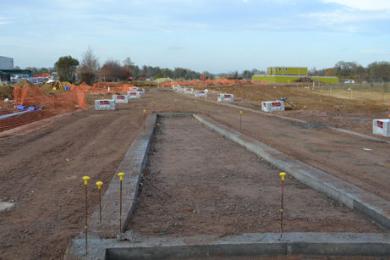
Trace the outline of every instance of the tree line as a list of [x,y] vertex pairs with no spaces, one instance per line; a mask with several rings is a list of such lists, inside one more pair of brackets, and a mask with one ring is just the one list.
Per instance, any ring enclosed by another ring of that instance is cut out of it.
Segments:
[[355,62],[339,61],[341,62],[336,63],[334,67],[320,70],[312,69],[310,72],[311,75],[326,76],[336,76],[343,80],[351,79],[357,82],[390,82],[390,62],[383,61],[381,62],[374,62],[365,67]]
[[250,80],[254,74],[264,73],[264,72],[256,69],[250,70],[245,70],[241,73],[237,71],[229,73],[213,74],[206,71],[202,72],[198,72],[190,69],[178,67],[173,69],[165,68],[161,68],[158,66],[141,66],[135,65],[129,57],[120,62],[116,60],[107,60],[101,67],[98,60],[92,50],[88,49],[83,55],[81,61],[71,56],[63,56],[58,59],[54,65],[54,68],[39,68],[31,67],[25,68],[32,71],[33,74],[57,72],[58,78],[61,81],[67,81],[73,83],[77,82],[79,83],[84,82],[88,84],[92,84],[97,81],[106,81],[111,82],[133,80],[142,80],[162,78],[167,78],[188,80],[197,79],[213,79],[217,76],[232,79],[245,79]]
[[139,66],[134,64],[130,58],[126,58],[121,62],[114,60],[107,60],[101,67],[97,58],[89,48],[84,54],[80,62],[71,56],[64,56],[59,58],[54,67],[60,81],[79,82],[84,82],[88,84],[92,84],[97,81],[106,81],[111,82],[133,80],[141,80],[161,78],[167,78],[184,79],[188,80],[201,78],[201,75],[205,75],[205,77],[213,77],[213,74],[207,72],[201,73],[185,68],[177,68],[173,69],[150,66]]
[[[190,80],[195,79],[212,79],[216,77],[222,77],[232,79],[243,79],[250,80],[254,74],[265,74],[265,71],[254,69],[240,72],[236,71],[231,73],[213,74],[206,71],[201,73],[185,68],[176,68],[172,69],[155,66],[139,66],[134,64],[130,58],[126,58],[121,62],[114,60],[107,60],[101,67],[97,58],[89,48],[82,57],[81,62],[71,56],[66,56],[60,57],[54,65],[54,69],[42,68],[25,68],[31,70],[35,74],[56,71],[58,75],[59,80],[73,82],[84,82],[91,84],[97,81],[106,81],[113,82],[117,81],[157,79],[158,78],[166,78]],[[351,79],[357,82],[390,82],[390,62],[383,61],[381,62],[374,62],[365,67],[355,62],[339,61],[334,67],[318,70],[314,68],[310,70],[309,74],[319,76],[336,76],[343,80]]]

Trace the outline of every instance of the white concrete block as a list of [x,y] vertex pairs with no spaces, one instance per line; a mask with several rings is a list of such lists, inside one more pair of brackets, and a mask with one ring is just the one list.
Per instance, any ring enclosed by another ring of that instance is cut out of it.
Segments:
[[217,101],[220,102],[234,102],[234,98],[235,99],[233,94],[226,93],[222,93],[218,95]]
[[119,104],[128,103],[128,96],[126,95],[113,95],[112,97],[115,101],[116,104]]
[[104,99],[100,100],[95,100],[95,110],[114,110],[116,109],[116,105],[115,100],[111,99]]
[[390,119],[374,119],[373,122],[373,134],[380,135],[388,137],[390,137]]
[[276,101],[265,101],[261,102],[261,107],[262,111],[266,112],[283,111],[285,110],[285,106],[284,101],[278,100],[274,100]]

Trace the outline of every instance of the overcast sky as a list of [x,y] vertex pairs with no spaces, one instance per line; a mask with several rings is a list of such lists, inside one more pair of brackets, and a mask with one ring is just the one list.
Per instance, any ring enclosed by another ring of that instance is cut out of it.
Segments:
[[122,60],[129,56],[138,65],[156,65],[166,67],[185,67],[200,71],[223,72],[255,68],[262,69],[273,65],[304,66],[322,68],[332,66],[339,60],[355,61],[364,65],[377,60],[390,60],[390,0],[195,0],[0,0],[0,56],[15,57],[15,66],[52,66],[59,56],[70,55],[79,58],[89,46],[99,58],[100,64],[109,59]]

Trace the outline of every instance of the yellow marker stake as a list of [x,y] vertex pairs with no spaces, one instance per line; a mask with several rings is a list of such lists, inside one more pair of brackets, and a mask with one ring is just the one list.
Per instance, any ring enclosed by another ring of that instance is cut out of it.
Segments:
[[102,195],[101,197],[103,182],[101,181],[97,181],[96,184],[99,194],[99,221],[100,225],[102,221]]
[[124,179],[125,173],[123,172],[119,172],[117,175],[120,179],[121,183]]
[[85,228],[84,226],[85,232],[85,254],[88,255],[88,186],[90,178],[89,176],[84,176],[82,177],[84,188],[85,186]]
[[122,185],[124,178],[125,174],[124,172],[120,172],[116,175],[119,177],[120,183],[120,212],[119,221],[120,233],[122,233],[122,223],[121,219],[122,213]]
[[286,173],[284,172],[280,172],[279,174],[281,185],[281,202],[280,215],[280,219],[281,237],[279,238],[282,238],[283,232],[283,226],[284,208],[284,186],[286,175]]
[[279,175],[282,182],[284,182],[285,181],[286,173],[284,172],[280,172]]

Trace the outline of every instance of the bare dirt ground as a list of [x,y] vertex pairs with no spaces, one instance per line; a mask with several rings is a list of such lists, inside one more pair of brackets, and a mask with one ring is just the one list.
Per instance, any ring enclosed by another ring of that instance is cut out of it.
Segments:
[[[81,112],[62,118],[47,127],[25,135],[19,135],[0,139],[0,201],[12,201],[17,204],[12,210],[0,213],[0,259],[61,259],[70,238],[81,231],[83,213],[81,177],[85,175],[91,176],[93,190],[95,181],[102,179],[106,184],[110,179],[125,152],[136,135],[142,120],[142,112],[140,104],[133,103],[132,110],[121,110],[114,112]],[[96,205],[97,199],[96,194],[91,191],[91,206]]]
[[[128,227],[138,233],[150,235],[189,235],[209,234],[222,235],[256,232],[280,232],[280,190],[279,171],[236,144],[209,130],[191,117],[160,119],[153,147],[153,152],[150,158],[148,172],[145,176],[143,188],[135,215]],[[286,185],[285,232],[380,232],[380,229],[366,219],[343,206],[338,205],[324,196],[291,178],[287,178]]]
[[[372,119],[377,118],[388,118],[390,115],[390,99],[388,94],[384,99],[379,100],[363,99],[355,99],[339,98],[335,95],[336,91],[329,92],[333,94],[324,94],[325,89],[317,90],[310,87],[297,86],[280,86],[252,84],[245,84],[228,87],[224,86],[219,86],[209,87],[210,90],[235,94],[237,98],[235,103],[245,106],[260,110],[260,101],[279,99],[286,96],[288,100],[287,105],[288,110],[282,113],[285,116],[296,118],[311,122],[315,124],[322,124],[335,127],[348,129],[366,134],[372,134]],[[212,95],[211,98],[215,100],[217,98]],[[355,95],[359,94],[356,91]]]
[[[0,132],[15,128],[19,126],[31,123],[46,118],[52,117],[54,114],[49,112],[43,111],[39,111],[35,112],[29,113],[1,120],[0,128]],[[5,113],[3,114],[7,114],[9,113]]]
[[[231,260],[348,260],[352,259],[357,260],[382,260],[387,259],[382,257],[359,256],[316,256],[306,255],[302,256],[298,255],[299,256],[248,256],[226,257],[212,257],[190,258],[183,258],[186,260],[200,260],[204,259],[211,260],[222,260],[226,259]],[[168,259],[171,260],[175,260],[173,259]]]
[[[379,195],[388,200],[390,199],[390,193],[388,189],[390,169],[389,144],[383,143],[375,142],[350,135],[333,131],[323,126],[311,123],[307,124],[303,124],[250,112],[245,112],[242,118],[242,132],[287,154],[292,157],[307,163],[354,184],[363,189]],[[213,119],[229,126],[235,129],[239,130],[240,126],[239,115],[239,109],[214,104],[202,101],[200,98],[195,104],[195,110],[207,115]],[[179,98],[175,98],[177,106],[192,101],[184,101],[183,97],[189,100],[186,96],[175,94]]]
[[[120,107],[118,111],[110,112],[84,111],[61,117],[43,125],[35,124],[31,129],[20,131],[15,130],[11,135],[0,135],[0,201],[8,201],[15,202],[15,207],[8,211],[0,213],[0,259],[57,259],[61,258],[71,238],[81,232],[83,212],[81,177],[89,174],[92,178],[91,191],[96,180],[101,179],[107,183],[114,173],[118,164],[142,125],[144,107],[148,111],[169,111],[200,112],[235,129],[239,129],[239,110],[193,100],[174,94],[169,91],[152,89],[148,92],[145,98]],[[388,144],[378,143],[331,131],[327,129],[309,127],[276,118],[266,117],[252,113],[245,113],[243,117],[243,133],[251,136],[297,158],[390,200],[389,182],[390,164]],[[97,206],[97,193],[91,192],[91,206]],[[361,149],[372,148],[371,152]]]

